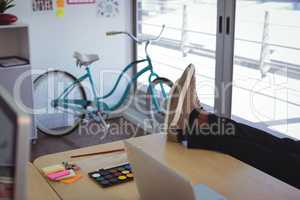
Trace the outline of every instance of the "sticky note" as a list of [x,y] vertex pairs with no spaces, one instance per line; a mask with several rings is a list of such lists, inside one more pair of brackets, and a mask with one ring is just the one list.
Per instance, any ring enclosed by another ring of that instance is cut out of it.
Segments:
[[58,178],[55,180],[58,181],[63,180],[75,177],[76,175],[75,171],[73,170],[67,170],[69,171],[69,175]]
[[58,9],[59,8],[64,8],[64,2],[62,1],[58,1],[56,5]]
[[59,181],[65,184],[71,184],[75,182],[81,178],[83,176],[79,173],[76,173],[78,174],[74,177],[67,179],[66,179]]
[[64,0],[57,0],[56,3],[56,7],[59,8],[64,8],[65,3]]
[[62,171],[66,170],[65,169],[64,165],[60,164],[58,165],[54,165],[46,167],[41,169],[44,174],[46,175],[57,172]]
[[47,175],[47,176],[50,180],[55,181],[60,178],[66,176],[67,176],[71,173],[67,170],[63,171],[50,174]]
[[63,8],[58,8],[56,11],[56,16],[61,17],[63,17],[65,14],[65,12]]

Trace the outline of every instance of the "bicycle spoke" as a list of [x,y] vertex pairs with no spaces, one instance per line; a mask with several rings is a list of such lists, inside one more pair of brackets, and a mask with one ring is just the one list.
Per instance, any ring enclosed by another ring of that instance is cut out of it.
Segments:
[[[44,109],[45,112],[36,115],[38,129],[47,134],[55,136],[59,136],[64,135],[69,133],[77,127],[83,118],[85,114],[85,105],[76,104],[76,105],[69,102],[64,103],[58,102],[63,104],[61,105],[53,106],[52,102],[60,96],[70,85],[76,81],[75,77],[68,73],[59,71],[52,71],[46,73],[37,80],[35,80],[35,84],[34,88],[35,96],[38,100],[40,109]],[[82,100],[86,101],[86,94],[78,82],[74,86],[66,91],[66,96],[71,99],[75,99]]]

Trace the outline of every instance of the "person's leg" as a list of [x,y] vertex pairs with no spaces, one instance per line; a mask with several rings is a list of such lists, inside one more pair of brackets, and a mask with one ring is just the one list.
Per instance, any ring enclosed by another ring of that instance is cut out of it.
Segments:
[[[287,139],[280,139],[258,129],[242,124],[236,122],[230,119],[222,118],[204,111],[200,108],[200,104],[197,96],[195,82],[195,72],[194,68],[191,64],[176,82],[175,86],[171,90],[171,97],[168,106],[168,111],[165,124],[168,132],[168,140],[179,142],[187,138],[188,148],[200,148],[222,152],[233,156],[251,165],[296,187],[300,188],[299,179],[300,181],[299,173],[300,165],[299,160],[299,142],[292,141]],[[187,124],[188,116],[190,112],[189,122]],[[188,124],[187,130],[184,126]]]
[[[189,148],[199,148],[221,152],[232,156],[269,174],[298,188],[300,187],[300,154],[296,151],[288,151],[284,149],[293,149],[289,147],[299,145],[298,142],[277,138],[274,136],[257,129],[236,122],[230,119],[222,118],[199,109],[195,109],[190,115],[189,124],[189,129],[185,131],[188,145]],[[230,128],[235,131],[225,131]]]
[[257,144],[250,141],[249,142],[245,140],[240,140],[235,138],[230,140],[223,140],[220,146],[221,151],[238,159],[266,173],[291,185],[300,189],[300,159],[296,158],[289,154],[282,152],[275,152],[271,149],[262,145]]
[[241,123],[236,123],[237,131],[237,135],[242,138],[250,139],[255,142],[267,146],[267,147],[272,149],[275,151],[279,151],[288,153],[292,153],[300,155],[300,143],[292,139],[288,138],[280,138],[264,131]]
[[207,135],[209,134],[225,136],[227,138],[238,138],[241,140],[251,141],[251,142],[262,145],[275,151],[280,151],[288,153],[292,153],[300,155],[300,142],[287,138],[279,138],[262,130],[237,122],[233,120],[217,116],[209,113],[201,109],[194,109],[190,115],[189,122],[191,129],[196,128],[196,130],[191,130],[193,132],[198,132],[197,135],[202,134]]

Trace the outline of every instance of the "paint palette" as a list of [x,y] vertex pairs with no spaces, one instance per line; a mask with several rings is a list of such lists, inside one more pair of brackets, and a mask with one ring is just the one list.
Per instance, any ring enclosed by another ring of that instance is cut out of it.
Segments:
[[89,177],[95,181],[104,188],[110,187],[116,185],[129,182],[129,181],[133,181],[134,177],[133,176],[132,169],[130,165],[131,164],[125,164],[123,165],[122,165],[107,169],[100,169],[97,171],[89,173]]

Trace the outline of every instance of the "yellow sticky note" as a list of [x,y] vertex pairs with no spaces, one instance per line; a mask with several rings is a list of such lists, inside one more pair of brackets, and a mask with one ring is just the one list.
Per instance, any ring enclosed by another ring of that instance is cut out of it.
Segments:
[[65,14],[64,9],[59,8],[59,9],[56,10],[56,16],[61,17],[63,17]]
[[62,171],[66,170],[65,169],[65,167],[61,164],[57,165],[54,165],[46,167],[41,169],[43,172],[43,173],[47,175],[48,174],[57,172]]

